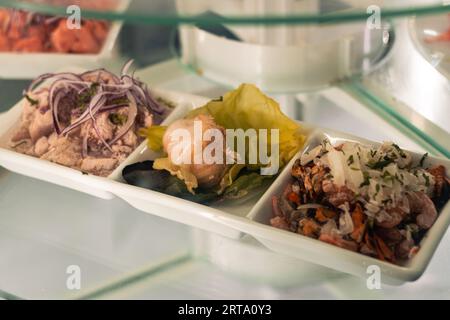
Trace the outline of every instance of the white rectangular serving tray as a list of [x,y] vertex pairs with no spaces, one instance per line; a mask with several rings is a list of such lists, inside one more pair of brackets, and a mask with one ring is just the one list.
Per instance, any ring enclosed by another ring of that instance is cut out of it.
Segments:
[[[82,68],[87,70],[95,68],[114,56],[114,50],[115,44],[123,24],[123,21],[115,21],[110,23],[110,27],[102,48],[99,53],[95,54],[51,53],[28,53],[6,52],[0,52],[0,78],[7,79],[30,79],[35,78],[42,74],[49,72],[52,70],[58,70],[69,66]],[[132,0],[124,0],[118,2],[117,12],[122,12],[126,10]]]
[[[128,157],[122,165],[106,178],[83,174],[79,171],[9,150],[4,147],[22,111],[20,102],[7,112],[0,115],[0,165],[11,171],[87,193],[105,199],[110,199],[116,196],[121,198],[137,209],[155,215],[237,240],[245,234],[249,234],[273,251],[360,277],[367,277],[367,268],[370,264],[379,266],[381,271],[381,282],[391,284],[400,284],[407,281],[414,281],[423,274],[450,222],[450,202],[442,210],[435,224],[423,240],[418,254],[406,266],[398,266],[343,249],[287,231],[277,229],[268,225],[271,214],[270,198],[275,194],[279,194],[289,177],[291,167],[296,157],[287,165],[272,184],[260,193],[243,201],[231,201],[208,206],[195,203],[158,192],[126,184],[121,177],[121,171],[124,166],[137,162],[154,159],[158,155],[147,149],[145,141]],[[187,94],[158,90],[151,90],[155,95],[171,101],[177,106],[164,122],[166,124],[183,117],[191,109],[204,105],[209,99],[203,97]],[[314,146],[326,136],[333,142],[350,140],[377,146],[378,143],[335,131],[316,127],[302,122],[303,129],[308,138],[300,153]],[[450,161],[446,159],[429,157],[426,162],[431,165],[440,164],[445,166],[449,175]],[[416,159],[423,155],[411,152]]]

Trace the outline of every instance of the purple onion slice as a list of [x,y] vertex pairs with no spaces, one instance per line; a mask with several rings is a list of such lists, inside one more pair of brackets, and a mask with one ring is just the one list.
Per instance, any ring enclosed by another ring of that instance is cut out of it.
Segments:
[[[130,60],[122,67],[120,77],[103,68],[89,71],[79,74],[69,72],[57,73],[46,73],[33,80],[24,94],[31,92],[37,93],[44,89],[36,89],[43,81],[54,80],[48,89],[49,93],[49,107],[52,114],[54,129],[58,135],[66,135],[83,124],[88,123],[88,129],[83,137],[83,157],[88,155],[88,141],[90,129],[94,129],[104,147],[112,152],[112,145],[121,139],[135,124],[139,111],[145,108],[152,114],[159,117],[166,112],[167,108],[159,104],[149,91],[146,85],[128,73],[134,60]],[[100,114],[128,107],[128,115],[125,124],[121,125],[113,139],[107,142],[101,134],[96,122],[96,117]],[[61,119],[67,120],[67,106],[70,106],[69,115],[80,115],[68,125],[64,127]]]

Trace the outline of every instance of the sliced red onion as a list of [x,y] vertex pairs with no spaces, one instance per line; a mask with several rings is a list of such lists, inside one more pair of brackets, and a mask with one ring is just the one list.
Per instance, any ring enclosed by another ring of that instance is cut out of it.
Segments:
[[114,85],[115,84],[120,84],[120,79],[114,74],[103,68],[98,68],[100,69],[97,69],[85,72],[80,75],[80,78],[85,79],[90,76],[94,75],[96,76],[100,76],[100,74],[106,75],[108,79],[112,81]]
[[61,100],[61,95],[57,95],[53,104],[54,106],[51,111],[52,113],[53,123],[55,130],[58,135],[61,133],[61,127],[59,122],[58,111],[58,106],[60,98]]
[[[93,103],[90,103],[88,108],[89,112],[89,114],[92,120],[91,123],[97,135],[100,140],[109,151],[113,152],[113,151],[110,145],[106,142],[97,126],[95,117],[94,116],[96,112],[95,112],[94,108],[96,105],[100,105],[106,101],[105,97],[101,97]],[[94,97],[92,101],[94,101],[95,98],[101,96],[99,95],[95,97]]]
[[134,79],[133,80],[133,81],[137,88],[141,89],[143,93],[145,99],[147,103],[145,104],[148,108],[150,112],[155,112],[159,114],[163,114],[166,110],[163,106],[158,103],[152,96],[149,91],[147,85],[138,80]]
[[[86,122],[90,122],[90,128],[83,138],[83,156],[87,156],[87,147],[89,130],[93,128],[104,146],[112,152],[111,146],[119,140],[131,129],[135,122],[140,108],[145,108],[152,114],[156,116],[161,116],[167,109],[156,101],[150,93],[146,85],[132,76],[127,75],[134,60],[131,60],[123,66],[120,77],[104,69],[98,69],[78,74],[68,72],[60,73],[50,73],[44,74],[32,81],[28,88],[27,93],[33,90],[43,81],[52,79],[54,80],[48,89],[49,93],[49,106],[52,113],[54,128],[58,135],[65,135]],[[96,123],[96,116],[101,113],[107,112],[128,106],[128,117],[126,123],[122,125],[113,139],[109,142],[104,140]],[[60,105],[63,98],[66,103],[76,103],[78,99],[77,97],[91,89],[94,82],[99,84],[92,96],[86,109],[82,114],[69,125],[62,129],[60,121],[60,116],[61,110]],[[114,100],[125,98],[129,101],[126,103]]]
[[123,104],[116,104],[103,106],[99,111],[99,113],[112,111],[115,110],[126,107],[130,106],[129,105],[127,102],[127,104],[121,103]]
[[128,61],[122,68],[121,72],[121,76],[123,76],[127,74],[130,67],[133,64],[134,60],[132,59]]
[[73,73],[67,72],[57,74],[51,73],[47,73],[40,76],[39,77],[32,81],[27,90],[27,92],[28,92],[32,91],[35,87],[43,81],[53,78],[59,79],[63,79],[77,81],[83,81],[79,75]]
[[[64,135],[68,133],[77,127],[90,119],[91,110],[95,114],[106,111],[108,111],[103,109],[107,109],[112,110],[118,107],[112,106],[105,106],[107,99],[99,100],[107,95],[114,94],[110,92],[101,92],[93,97],[90,103],[88,108],[71,124],[62,131],[61,134]],[[123,104],[122,104],[122,106],[128,106]]]

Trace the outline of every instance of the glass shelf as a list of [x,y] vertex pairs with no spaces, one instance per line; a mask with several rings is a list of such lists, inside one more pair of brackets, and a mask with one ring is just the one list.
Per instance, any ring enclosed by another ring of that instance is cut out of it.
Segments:
[[[450,82],[441,62],[431,59],[441,48],[423,46],[423,30],[432,29],[430,22],[436,17],[445,21],[450,8],[444,1],[311,0],[291,1],[296,7],[274,7],[271,0],[250,0],[251,6],[243,8],[243,1],[227,0],[235,6],[223,8],[224,1],[189,0],[79,1],[49,1],[22,1],[0,0],[0,6],[53,14],[66,15],[66,3],[96,5],[82,10],[82,17],[123,21],[119,36],[107,58],[96,61],[95,67],[104,67],[117,72],[128,59],[135,59],[136,75],[150,86],[216,98],[237,84],[227,79],[217,79],[203,67],[183,57],[182,28],[206,30],[227,40],[236,36],[245,37],[247,44],[285,48],[297,43],[311,45],[308,59],[298,58],[300,65],[308,65],[333,35],[341,44],[341,35],[349,32],[357,35],[359,45],[369,38],[374,41],[371,52],[365,52],[357,45],[354,53],[360,53],[361,60],[343,76],[313,84],[313,72],[297,73],[302,85],[309,84],[310,88],[298,85],[271,87],[263,81],[265,72],[253,73],[253,80],[278,101],[289,116],[325,127],[347,132],[373,140],[395,140],[403,147],[450,158],[449,120]],[[287,265],[296,263],[269,252],[256,243],[234,242],[230,251],[242,256],[242,265],[224,267],[216,257],[198,249],[191,228],[139,212],[118,199],[107,201],[92,198],[82,194],[11,173],[0,168],[0,293],[0,298],[31,298],[244,298],[393,298],[448,297],[448,290],[440,280],[448,265],[449,233],[444,239],[424,277],[415,283],[396,288],[387,287],[376,293],[367,291],[362,280],[326,271],[315,275],[310,283],[296,283],[287,288],[271,283],[263,276],[257,280],[235,273],[237,269],[246,270],[245,259],[252,250],[259,251],[261,262],[283,261]],[[15,80],[6,71],[0,82],[0,112],[7,110],[18,100],[30,79]],[[65,286],[67,264],[79,264],[87,271],[82,291],[70,292]],[[377,5],[382,9],[383,28],[368,35],[363,33],[369,5]],[[124,11],[99,8],[102,3],[119,4]],[[56,72],[49,59],[40,65],[44,72]],[[301,39],[279,36],[289,34],[292,27]],[[0,58],[0,72],[6,70],[8,62]],[[199,242],[211,244],[210,236],[204,236]],[[49,200],[57,198],[62,202],[56,207]],[[336,62],[335,66],[346,65],[344,59]],[[298,273],[287,273],[293,279],[299,278]],[[297,80],[295,74],[285,84]],[[25,192],[28,202],[21,201]],[[330,50],[330,58],[338,51]],[[257,5],[260,10],[250,13]],[[223,248],[221,241],[217,248]]]
[[[0,188],[0,221],[2,258],[0,262],[0,296],[7,299],[66,298],[116,299],[175,298],[281,298],[355,298],[354,288],[358,288],[358,297],[371,298],[397,297],[412,298],[421,296],[420,288],[424,287],[431,296],[444,298],[446,293],[441,291],[442,285],[436,280],[448,264],[448,236],[444,240],[429,270],[417,283],[405,285],[409,290],[399,292],[396,288],[388,287],[377,293],[366,289],[364,280],[320,268],[306,277],[298,275],[301,261],[274,254],[252,240],[235,241],[204,233],[164,219],[144,214],[130,207],[121,200],[100,200],[77,192],[25,177],[0,169],[0,186],[8,186]],[[348,132],[373,140],[385,140],[395,136],[396,141],[406,148],[422,152],[429,151],[427,146],[422,146],[406,133],[399,132],[397,128],[338,88],[331,88],[315,93],[285,96],[274,95],[289,115],[320,126]],[[187,72],[173,59],[137,71],[136,75],[150,86],[202,95],[212,98],[222,95],[229,88],[215,84],[196,74]],[[80,292],[66,289],[66,267],[73,264],[80,266],[85,275]],[[2,101],[15,100],[25,82],[7,82],[9,87],[0,84],[0,97]],[[114,70],[119,68],[123,61],[119,60],[108,67]],[[274,277],[266,272],[284,275],[285,279]],[[48,202],[50,198],[59,200],[58,206]],[[27,202],[20,201],[22,194],[27,194]],[[0,110],[8,109],[8,103],[3,103]],[[252,269],[258,264],[266,267]]]
[[233,0],[224,1],[218,0],[175,0],[171,1],[163,0],[103,0],[99,1],[71,0],[0,0],[0,6],[15,8],[56,15],[66,15],[66,6],[74,4],[79,5],[83,10],[84,17],[91,18],[113,20],[122,20],[134,23],[161,24],[242,24],[260,25],[289,24],[312,24],[335,23],[366,20],[373,12],[367,9],[377,7],[382,11],[382,18],[389,18],[416,15],[423,15],[450,11],[450,7],[443,0],[415,0],[411,1],[399,0],[307,0],[286,2],[282,1],[277,2],[264,0],[255,0],[251,1]]

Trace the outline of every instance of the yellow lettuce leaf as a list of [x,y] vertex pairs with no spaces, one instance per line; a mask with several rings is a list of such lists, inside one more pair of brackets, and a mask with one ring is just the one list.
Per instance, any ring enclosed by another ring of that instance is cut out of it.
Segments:
[[223,193],[224,190],[231,185],[238,175],[241,170],[246,166],[242,164],[235,164],[233,165],[229,165],[227,171],[224,176],[221,180],[219,184],[219,189],[218,187],[217,193],[219,194]]
[[139,135],[147,138],[147,144],[150,149],[156,152],[161,151],[162,151],[163,147],[163,141],[162,143],[163,136],[167,128],[167,126],[159,126],[155,125],[148,128],[143,128],[139,130]]
[[[299,124],[283,114],[277,102],[264,94],[255,86],[251,84],[242,84],[238,89],[226,93],[220,100],[213,100],[202,107],[191,111],[186,118],[192,118],[200,114],[208,114],[212,116],[217,124],[227,129],[268,129],[268,145],[271,140],[270,129],[279,129],[279,167],[286,165],[302,146],[306,138],[301,132],[301,128]],[[168,158],[156,159],[153,168],[159,170],[166,170],[186,183],[189,192],[193,193],[198,186],[198,182],[195,176],[186,169],[171,163]],[[261,164],[249,165],[235,164],[229,166],[227,171],[215,192],[221,194],[236,181],[242,169],[257,170],[263,166]],[[163,148],[162,140],[166,127],[153,126],[142,130],[142,134],[148,138],[148,147],[155,151],[159,151]],[[248,147],[245,156],[248,160]],[[271,150],[269,144],[266,150]]]
[[[262,93],[257,87],[251,84],[242,84],[238,89],[228,92],[219,100],[212,100],[204,106],[189,112],[188,117],[194,117],[199,114],[210,114],[218,124],[227,129],[268,129],[268,133],[270,134],[270,129],[279,129],[279,151],[280,167],[283,167],[295,154],[302,146],[305,140],[304,136],[301,132],[299,124],[282,113],[279,105],[276,101]],[[253,169],[261,166],[247,166]],[[270,143],[270,135],[267,142]]]

